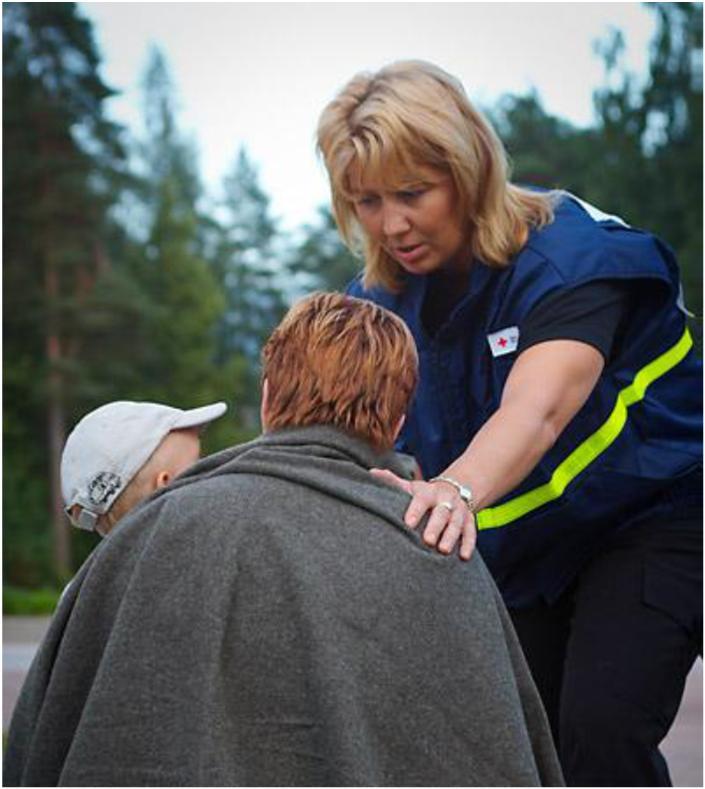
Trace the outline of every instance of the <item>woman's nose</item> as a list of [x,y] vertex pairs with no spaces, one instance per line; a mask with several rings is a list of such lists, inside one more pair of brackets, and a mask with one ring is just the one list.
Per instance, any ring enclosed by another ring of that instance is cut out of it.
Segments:
[[401,206],[388,205],[383,207],[383,231],[386,237],[393,237],[404,233],[409,230],[411,224],[408,217]]

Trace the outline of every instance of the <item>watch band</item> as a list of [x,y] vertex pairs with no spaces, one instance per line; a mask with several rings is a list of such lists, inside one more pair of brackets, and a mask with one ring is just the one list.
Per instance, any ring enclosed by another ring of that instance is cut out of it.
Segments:
[[463,485],[459,482],[451,477],[440,475],[429,480],[429,482],[443,481],[455,487],[460,497],[470,511],[470,512],[474,513],[474,499],[471,489],[467,486]]

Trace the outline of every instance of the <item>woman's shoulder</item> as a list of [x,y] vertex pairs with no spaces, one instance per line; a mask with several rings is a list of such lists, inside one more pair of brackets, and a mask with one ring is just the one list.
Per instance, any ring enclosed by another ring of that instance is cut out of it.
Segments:
[[601,247],[606,243],[605,230],[617,225],[624,227],[628,227],[620,218],[606,213],[567,192],[558,192],[553,209],[553,219],[541,227],[532,229],[524,249],[529,249],[540,253],[548,259],[559,258],[565,253],[584,246]]
[[558,278],[569,284],[595,278],[627,278],[647,276],[668,277],[661,243],[651,234],[630,226],[619,216],[609,213],[567,192],[562,192],[556,203],[553,221],[540,228],[533,229],[526,244],[515,260],[518,269],[528,270],[533,266],[549,264]]

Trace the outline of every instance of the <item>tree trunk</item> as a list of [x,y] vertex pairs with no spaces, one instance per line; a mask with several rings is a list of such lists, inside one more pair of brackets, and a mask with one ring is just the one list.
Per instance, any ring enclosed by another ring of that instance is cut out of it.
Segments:
[[[53,543],[52,555],[55,574],[62,582],[71,575],[70,556],[70,538],[69,527],[65,513],[61,488],[60,467],[61,456],[65,437],[65,417],[63,399],[62,372],[56,367],[61,358],[60,344],[51,316],[48,321],[47,354],[49,365],[48,408],[48,429],[50,492],[50,503]],[[54,272],[48,267],[47,274],[47,296],[56,296],[51,290],[56,284]],[[48,297],[48,305],[56,302]],[[50,316],[53,308],[49,306]]]
[[53,543],[53,561],[55,574],[63,581],[71,575],[70,555],[70,540],[69,525],[64,510],[63,498],[61,490],[60,471],[60,462],[65,433],[65,423],[63,405],[57,398],[52,398],[49,403],[49,422],[48,426],[50,455],[50,488]]
[[54,574],[62,582],[69,578],[71,573],[69,525],[65,516],[61,488],[60,465],[65,435],[65,423],[63,374],[60,364],[62,359],[61,330],[57,308],[60,296],[60,281],[57,263],[54,257],[54,242],[52,228],[57,197],[53,192],[48,163],[56,156],[57,141],[51,135],[44,113],[40,112],[37,117],[40,143],[40,159],[43,163],[42,169],[45,173],[41,180],[40,202],[44,210],[44,225],[39,246],[44,272],[45,346],[48,374],[47,399],[47,432],[49,455],[48,459],[50,487],[50,500],[49,504],[52,538],[52,555]]

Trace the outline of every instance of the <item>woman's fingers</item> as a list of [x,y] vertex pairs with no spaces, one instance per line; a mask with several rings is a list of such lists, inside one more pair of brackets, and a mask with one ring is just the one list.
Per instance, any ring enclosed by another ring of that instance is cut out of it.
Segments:
[[459,554],[461,559],[468,561],[471,557],[476,545],[477,535],[476,525],[474,515],[466,508],[467,513],[465,523],[462,533],[461,545]]
[[424,542],[431,547],[436,546],[438,551],[444,554],[451,554],[460,541],[459,555],[461,559],[466,560],[470,559],[476,543],[476,530],[474,516],[459,498],[454,510],[445,517],[445,526],[441,526],[441,516],[436,517],[436,511],[432,516],[424,533]]
[[459,556],[466,561],[471,557],[476,541],[476,532],[474,518],[453,487],[443,482],[432,483],[406,480],[385,469],[371,469],[371,473],[379,480],[399,488],[411,495],[412,499],[405,514],[405,523],[410,528],[414,529],[428,512],[429,518],[422,536],[424,543],[430,547],[435,547],[440,553],[451,554],[460,541]]
[[448,554],[452,553],[458,541],[463,535],[466,518],[466,514],[470,514],[465,505],[459,502],[454,508],[448,520],[439,543],[438,544],[438,549],[441,553]]
[[[453,494],[445,495],[432,484],[421,481],[411,483],[413,497],[407,509],[405,516],[405,523],[410,528],[416,528],[426,514],[430,512],[430,520],[434,520],[434,515],[437,515],[434,522],[447,521],[448,510],[445,519],[442,513],[432,512],[441,501],[452,503],[454,498]],[[424,533],[428,532],[428,525]]]
[[452,519],[452,511],[456,508],[451,499],[443,502],[432,508],[430,515],[422,536],[424,542],[431,547],[436,547],[440,537]]

